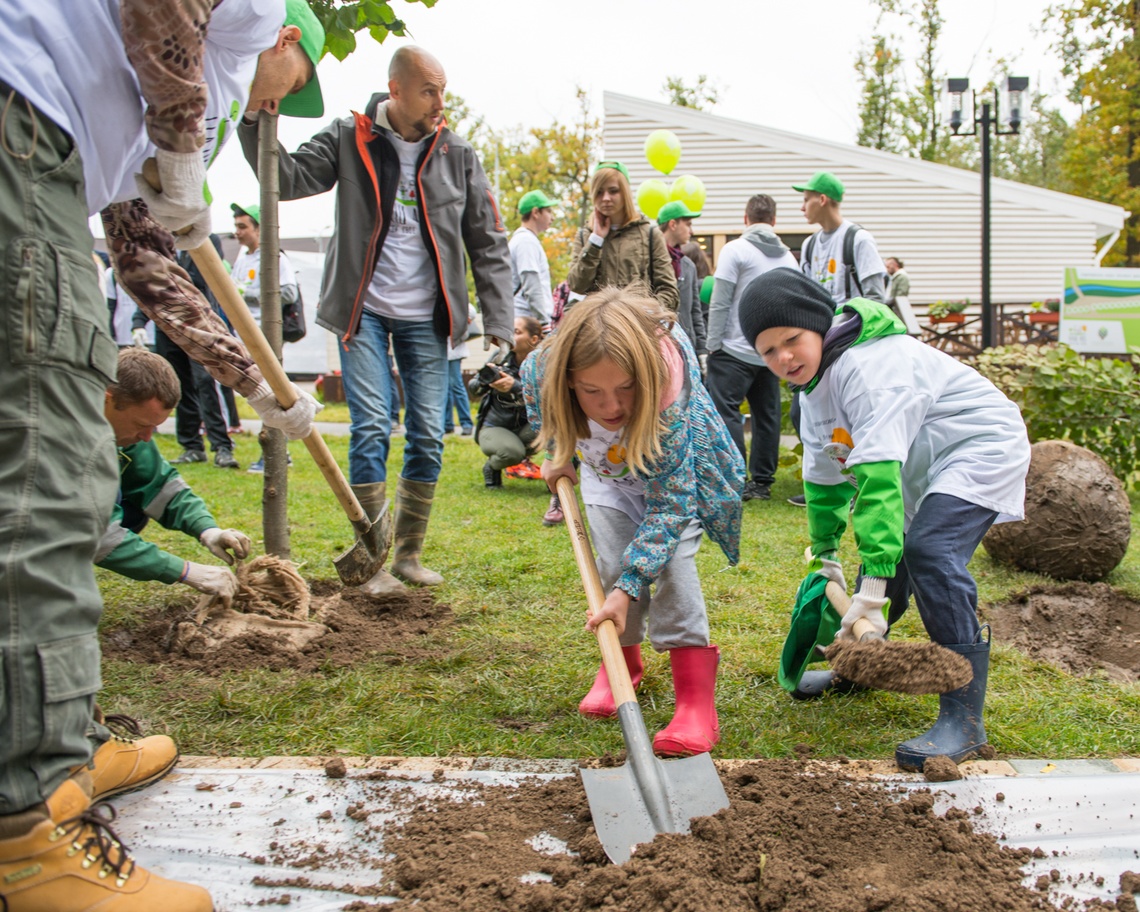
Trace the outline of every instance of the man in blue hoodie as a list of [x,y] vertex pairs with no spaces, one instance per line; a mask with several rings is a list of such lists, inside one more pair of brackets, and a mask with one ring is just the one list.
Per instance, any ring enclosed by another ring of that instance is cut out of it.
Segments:
[[[739,323],[739,305],[742,292],[753,279],[772,269],[782,267],[796,268],[795,258],[774,231],[776,203],[768,194],[757,194],[749,199],[744,214],[745,230],[741,237],[725,245],[718,259],[710,305],[706,345],[708,350],[706,383],[714,403],[748,467],[748,477],[742,495],[743,500],[768,500],[778,464],[781,409],[778,380],[744,337]],[[750,403],[752,451],[750,459],[746,450],[740,406],[745,399]]]

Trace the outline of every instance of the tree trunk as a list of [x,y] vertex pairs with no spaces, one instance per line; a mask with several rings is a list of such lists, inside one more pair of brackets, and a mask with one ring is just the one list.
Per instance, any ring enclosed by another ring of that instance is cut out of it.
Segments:
[[[258,174],[261,191],[260,252],[261,326],[269,345],[280,362],[282,354],[282,323],[279,268],[280,252],[278,213],[279,185],[277,133],[277,116],[264,110],[259,113],[258,129]],[[280,430],[263,428],[259,437],[264,459],[262,507],[263,511],[263,534],[266,553],[287,560],[291,555],[287,505],[288,482],[286,438]]]

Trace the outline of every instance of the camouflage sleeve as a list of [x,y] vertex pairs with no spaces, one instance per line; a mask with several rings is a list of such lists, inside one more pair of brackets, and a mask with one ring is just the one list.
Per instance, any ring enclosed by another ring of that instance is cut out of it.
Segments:
[[160,3],[149,0],[122,0],[120,8],[121,27],[126,54],[138,78],[142,94],[147,104],[145,115],[148,135],[158,148],[168,151],[185,153],[195,151],[203,146],[205,139],[203,120],[206,106],[207,88],[204,76],[204,45],[208,22],[217,0],[176,0]]
[[173,341],[220,382],[247,396],[262,380],[261,373],[240,341],[232,335],[184,270],[176,261],[172,234],[151,218],[145,204],[138,199],[109,206],[101,214],[107,243],[119,281],[146,315]]

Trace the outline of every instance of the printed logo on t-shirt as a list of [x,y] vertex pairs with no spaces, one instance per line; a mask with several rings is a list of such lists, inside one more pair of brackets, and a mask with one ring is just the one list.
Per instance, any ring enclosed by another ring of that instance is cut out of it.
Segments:
[[627,451],[620,443],[592,437],[578,442],[577,454],[579,459],[589,465],[600,479],[614,483],[635,484],[636,480],[630,473],[629,467],[626,461]]
[[823,446],[823,452],[832,462],[844,477],[853,485],[857,485],[857,481],[852,470],[847,467],[847,460],[853,448],[853,441],[851,435],[845,428],[837,427],[832,429],[831,441]]

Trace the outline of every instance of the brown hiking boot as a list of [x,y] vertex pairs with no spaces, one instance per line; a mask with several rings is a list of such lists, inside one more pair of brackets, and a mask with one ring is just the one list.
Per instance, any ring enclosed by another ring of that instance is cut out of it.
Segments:
[[112,732],[112,737],[95,751],[89,771],[93,785],[93,801],[140,789],[165,777],[174,767],[179,757],[176,745],[170,737],[163,735],[144,737],[136,720],[129,716],[114,714],[105,717],[102,721]]
[[44,804],[19,814],[0,816],[0,906],[7,912],[83,912],[96,909],[103,912],[211,912],[214,906],[206,889],[162,878],[136,865],[110,826],[115,811],[107,805],[93,807],[82,785],[73,778],[65,780]]

